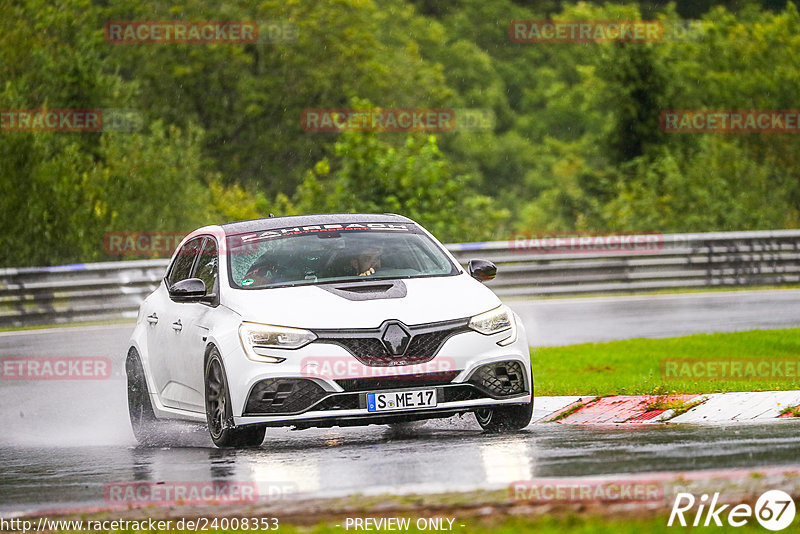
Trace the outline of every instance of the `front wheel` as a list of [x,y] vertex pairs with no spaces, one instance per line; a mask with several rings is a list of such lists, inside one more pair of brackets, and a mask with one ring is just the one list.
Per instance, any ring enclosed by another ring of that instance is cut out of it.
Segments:
[[264,441],[266,425],[256,425],[234,426],[229,390],[220,355],[217,349],[213,348],[210,353],[206,364],[205,375],[205,406],[209,433],[215,445],[222,448],[232,448],[257,447]]
[[529,425],[532,419],[533,407],[533,399],[529,402],[521,405],[515,405],[499,406],[488,408],[479,408],[474,412],[477,421],[484,430],[490,432],[511,431],[523,429]]

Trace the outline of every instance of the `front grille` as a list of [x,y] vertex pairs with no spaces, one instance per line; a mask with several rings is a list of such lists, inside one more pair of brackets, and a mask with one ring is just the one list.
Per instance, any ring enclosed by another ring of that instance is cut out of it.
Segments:
[[407,375],[396,376],[361,378],[347,379],[337,380],[336,383],[346,391],[360,391],[369,392],[388,389],[398,389],[427,386],[435,386],[449,384],[461,371],[449,371],[445,372]]
[[373,359],[379,359],[382,365],[389,365],[392,358],[388,353],[380,339],[376,338],[361,338],[356,337],[350,338],[337,339],[333,342],[343,347],[363,363],[370,365],[376,365],[368,362]]
[[313,381],[305,379],[283,378],[264,379],[254,385],[249,395],[245,410],[244,415],[265,414],[284,414],[302,412],[329,394],[323,388]]
[[467,382],[473,384],[480,389],[494,396],[504,396],[517,394],[525,392],[525,374],[524,369],[521,363],[517,361],[503,361],[501,362],[495,362],[483,365],[473,372]]
[[411,326],[402,326],[412,335],[404,354],[393,355],[387,350],[381,337],[387,325],[400,323],[396,321],[386,321],[381,327],[374,329],[336,330],[317,330],[313,332],[319,337],[315,342],[336,344],[341,346],[365,365],[372,366],[388,366],[411,365],[424,363],[433,359],[447,339],[456,334],[469,331],[468,324],[470,319],[461,319],[453,321],[448,321]]
[[443,330],[417,335],[413,337],[406,352],[406,357],[422,358],[429,355],[435,355],[445,340],[455,333],[453,328],[449,330]]

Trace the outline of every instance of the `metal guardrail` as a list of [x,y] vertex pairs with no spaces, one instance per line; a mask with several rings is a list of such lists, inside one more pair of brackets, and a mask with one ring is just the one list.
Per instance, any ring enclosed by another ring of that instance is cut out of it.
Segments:
[[[625,236],[620,241],[609,235],[598,241],[587,237],[558,241],[551,239],[516,239],[511,241],[453,244],[446,246],[462,264],[473,258],[487,259],[498,265],[498,277],[487,284],[501,297],[616,293],[695,288],[800,284],[800,230]],[[12,326],[135,317],[140,303],[160,283],[169,260],[137,260],[36,268],[0,269],[0,326]],[[643,246],[629,246],[637,241]]]
[[800,283],[800,230],[765,231],[651,235],[634,236],[645,244],[636,250],[616,246],[607,236],[598,249],[590,244],[581,247],[580,240],[564,247],[571,252],[558,252],[558,245],[543,253],[541,248],[554,244],[553,240],[540,240],[458,244],[448,246],[462,263],[471,257],[478,257],[492,261],[498,266],[498,276],[489,286],[500,296],[531,296],[631,292],[660,290],[743,286],[776,286]]

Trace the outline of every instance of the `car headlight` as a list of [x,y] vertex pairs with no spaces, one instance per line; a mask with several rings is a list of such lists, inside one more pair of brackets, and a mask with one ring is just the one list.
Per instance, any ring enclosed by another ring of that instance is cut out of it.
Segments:
[[294,328],[243,322],[239,328],[239,336],[243,347],[248,358],[257,361],[275,363],[283,362],[286,358],[280,358],[269,354],[269,349],[298,349],[315,340],[317,336],[311,331]]
[[504,346],[513,343],[517,338],[517,327],[512,310],[504,305],[502,305],[494,309],[472,317],[469,323],[469,327],[474,330],[485,335],[490,335],[503,332],[507,332],[509,335],[498,341],[498,345]]

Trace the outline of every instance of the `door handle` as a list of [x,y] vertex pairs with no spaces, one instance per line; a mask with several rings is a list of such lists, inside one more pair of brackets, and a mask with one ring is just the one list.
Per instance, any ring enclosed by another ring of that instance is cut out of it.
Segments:
[[154,311],[154,313],[148,316],[147,317],[147,321],[151,324],[157,324],[158,322],[158,318],[156,313]]
[[177,331],[183,330],[182,329],[182,325],[180,319],[179,320],[173,323],[172,324],[172,328]]

